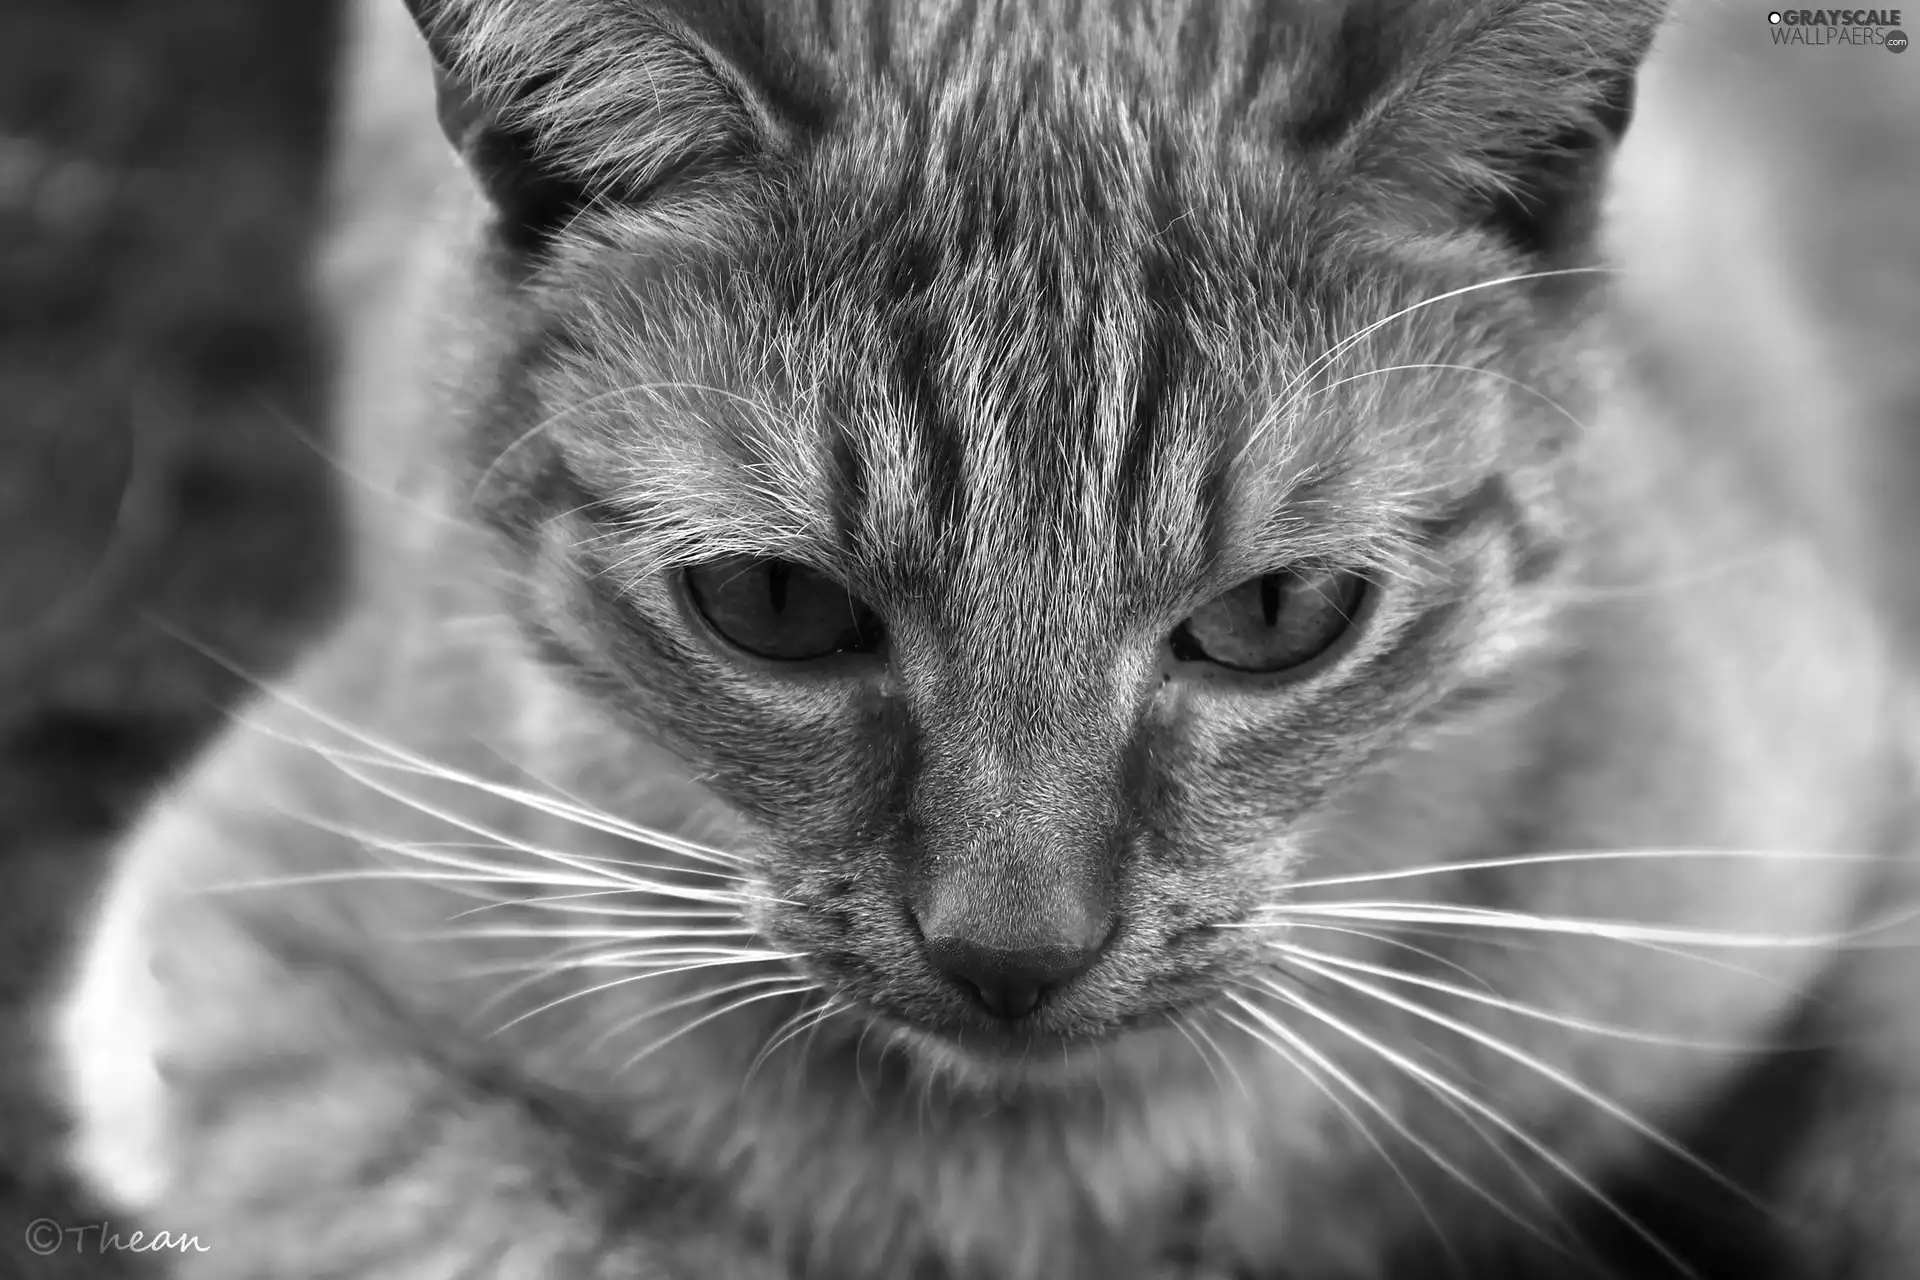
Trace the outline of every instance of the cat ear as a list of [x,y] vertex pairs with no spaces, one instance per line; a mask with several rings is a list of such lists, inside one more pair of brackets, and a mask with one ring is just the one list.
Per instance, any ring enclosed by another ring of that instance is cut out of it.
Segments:
[[439,121],[496,212],[502,236],[519,248],[537,248],[583,208],[598,201],[632,203],[646,200],[673,184],[743,164],[778,144],[782,129],[744,77],[691,30],[633,0],[405,0],[434,57]]
[[1328,157],[1360,191],[1439,202],[1449,216],[1488,229],[1519,250],[1550,259],[1581,251],[1591,235],[1609,161],[1632,117],[1637,75],[1665,11],[1657,0],[1473,0],[1439,4],[1428,0],[1377,0],[1345,7],[1314,88],[1302,100],[1326,105],[1296,115],[1295,137]]

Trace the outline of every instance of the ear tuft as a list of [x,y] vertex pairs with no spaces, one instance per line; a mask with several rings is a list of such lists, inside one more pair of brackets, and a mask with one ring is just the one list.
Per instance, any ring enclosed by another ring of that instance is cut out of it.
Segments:
[[[1522,252],[1551,259],[1578,252],[1589,242],[1608,163],[1632,116],[1637,74],[1663,17],[1664,5],[1654,0],[1577,3],[1566,0],[1489,0],[1443,4],[1378,0],[1347,7],[1333,42],[1338,93],[1334,106],[1299,119],[1295,137],[1326,154],[1359,190],[1436,200],[1453,216],[1492,232]],[[1323,84],[1317,100],[1329,101]]]
[[780,145],[781,128],[743,76],[686,27],[631,0],[405,0],[434,57],[439,115],[443,129],[498,213],[501,234],[517,248],[538,248],[579,211],[596,202],[638,203],[683,180],[750,161]]

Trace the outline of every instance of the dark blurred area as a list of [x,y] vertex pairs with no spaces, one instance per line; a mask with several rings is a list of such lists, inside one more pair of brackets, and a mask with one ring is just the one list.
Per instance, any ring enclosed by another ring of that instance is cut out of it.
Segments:
[[328,602],[334,540],[321,438],[322,363],[307,283],[307,257],[318,220],[338,5],[330,0],[7,0],[0,4],[0,1277],[113,1277],[145,1274],[135,1254],[65,1249],[42,1259],[24,1249],[26,1224],[44,1216],[71,1226],[101,1220],[100,1211],[75,1199],[53,1158],[54,1113],[39,1099],[31,1038],[35,1003],[61,962],[62,945],[96,879],[103,842],[216,725],[238,679],[149,621],[154,618],[260,672],[273,671]]

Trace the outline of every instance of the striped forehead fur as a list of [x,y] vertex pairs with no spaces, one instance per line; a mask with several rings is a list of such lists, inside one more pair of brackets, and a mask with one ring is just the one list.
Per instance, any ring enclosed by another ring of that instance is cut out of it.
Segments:
[[[1298,388],[1290,385],[1310,360],[1372,318],[1422,300],[1423,284],[1377,281],[1354,301],[1300,309],[1254,291],[1260,257],[1225,224],[1217,261],[1181,258],[1147,227],[1106,222],[1112,245],[1078,263],[1066,254],[1068,235],[1001,242],[939,228],[967,193],[929,186],[884,218],[809,228],[804,241],[770,238],[765,261],[730,271],[727,290],[650,286],[645,303],[624,315],[618,289],[588,309],[590,344],[571,346],[551,382],[550,401],[585,406],[607,448],[589,469],[613,482],[639,567],[649,571],[726,554],[776,555],[817,563],[873,590],[892,577],[976,582],[1004,594],[1009,565],[1052,566],[1054,595],[1096,592],[1124,570],[1198,573],[1213,554],[1250,573],[1305,554],[1392,566],[1406,555],[1395,537],[1483,464],[1470,423],[1512,407],[1504,382],[1458,372],[1513,358],[1492,342],[1484,310],[1428,307],[1359,341]],[[958,247],[936,262],[925,253],[927,233]],[[1180,584],[1133,582],[1132,590],[1177,593]]]
[[[1304,129],[1319,82],[1288,68],[1341,37],[1318,7],[979,4],[908,16],[886,6],[829,6],[757,20],[816,25],[791,35],[831,92],[831,125],[798,149],[756,151],[757,199],[689,199],[594,210],[560,246],[550,272],[572,313],[573,340],[548,374],[550,408],[592,405],[603,420],[627,567],[650,571],[725,554],[779,555],[821,565],[880,601],[944,582],[960,612],[1035,619],[1072,602],[1117,593],[1175,602],[1212,568],[1251,573],[1310,556],[1408,571],[1403,531],[1487,463],[1461,422],[1512,400],[1494,381],[1461,378],[1457,367],[1513,363],[1488,317],[1515,318],[1513,297],[1428,307],[1352,346],[1301,387],[1291,384],[1306,363],[1366,323],[1462,280],[1507,274],[1516,265],[1467,234],[1382,230],[1327,193],[1327,164],[1364,175],[1370,154],[1470,106],[1482,57],[1519,58],[1502,24],[1512,6],[1471,6],[1431,32],[1443,47],[1389,51],[1445,92],[1401,94],[1389,77],[1328,153],[1274,143],[1266,123]],[[601,93],[655,101],[632,80],[665,56],[746,113],[724,117],[760,138],[778,136],[727,56],[753,67],[741,13],[721,5],[701,17],[583,4],[550,23],[543,7],[449,1],[436,20],[458,35],[475,71],[514,65],[520,109],[598,138],[590,170],[638,173],[608,157],[657,143],[571,92],[569,76],[524,71],[564,63]],[[1545,68],[1568,50],[1527,13],[1532,63]],[[1380,379],[1369,372],[1413,363],[1437,367]],[[696,94],[677,114],[683,123],[713,104]],[[1583,90],[1566,89],[1558,103],[1564,125]],[[1347,80],[1387,77],[1379,68],[1347,68]]]

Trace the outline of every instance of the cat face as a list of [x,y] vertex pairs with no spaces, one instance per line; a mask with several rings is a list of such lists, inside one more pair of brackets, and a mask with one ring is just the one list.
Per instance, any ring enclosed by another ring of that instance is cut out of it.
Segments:
[[[515,343],[467,436],[479,490],[533,588],[524,618],[556,659],[753,825],[750,851],[772,898],[755,926],[834,992],[909,1041],[991,1065],[1093,1045],[1219,997],[1259,965],[1244,925],[1278,898],[1341,805],[1451,724],[1482,714],[1544,659],[1560,500],[1556,459],[1586,398],[1573,366],[1587,291],[1577,287],[1585,187],[1561,183],[1585,154],[1559,144],[1523,208],[1451,179],[1408,190],[1369,179],[1383,152],[1419,141],[1415,123],[1377,138],[1287,74],[1347,45],[1212,41],[1219,64],[1156,61],[1145,18],[1066,23],[1008,13],[926,44],[809,42],[808,92],[717,59],[715,38],[662,18],[632,38],[703,93],[632,158],[583,142],[609,118],[553,90],[494,89],[495,113],[455,112],[499,215]],[[453,5],[435,28],[479,81],[507,77]],[[1439,99],[1414,116],[1446,133],[1469,106]],[[1493,146],[1461,150],[1461,172],[1493,163]],[[1234,77],[1282,86],[1237,99]],[[597,183],[625,198],[568,204]],[[1569,116],[1602,120],[1600,97]]]

